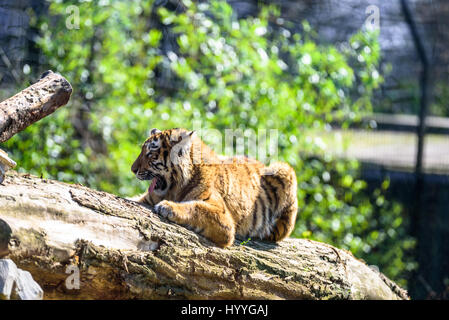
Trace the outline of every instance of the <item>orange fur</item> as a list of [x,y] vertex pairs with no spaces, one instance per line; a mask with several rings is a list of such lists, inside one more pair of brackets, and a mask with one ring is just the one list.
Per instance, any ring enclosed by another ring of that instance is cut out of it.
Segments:
[[140,180],[150,180],[157,176],[157,183],[154,191],[150,193],[146,192],[139,201],[154,206],[156,212],[179,224],[189,226],[221,247],[226,247],[232,245],[236,236],[258,238],[273,241],[280,241],[292,233],[297,213],[297,202],[296,193],[297,185],[295,172],[288,164],[279,162],[266,167],[258,161],[242,157],[226,158],[217,155],[195,135],[183,129],[174,129],[163,131],[153,129],[151,135],[144,143],[140,154],[132,166],[132,170]]

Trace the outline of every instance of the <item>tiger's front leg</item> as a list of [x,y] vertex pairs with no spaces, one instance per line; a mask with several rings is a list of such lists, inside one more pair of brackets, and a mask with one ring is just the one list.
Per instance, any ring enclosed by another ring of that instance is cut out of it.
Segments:
[[153,206],[159,202],[160,202],[162,198],[156,195],[153,193],[149,194],[148,191],[141,195],[140,195],[130,198],[129,199],[137,202],[146,204],[152,206]]
[[235,226],[231,214],[225,209],[223,205],[217,202],[208,202],[200,200],[196,200],[181,202],[176,202],[163,200],[154,207],[156,212],[161,215],[178,224],[190,226],[196,231],[212,241],[217,245],[224,248],[233,244],[235,236]]

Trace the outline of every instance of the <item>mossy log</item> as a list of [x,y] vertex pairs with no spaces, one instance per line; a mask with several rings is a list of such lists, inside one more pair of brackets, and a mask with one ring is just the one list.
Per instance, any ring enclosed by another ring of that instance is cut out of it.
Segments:
[[[9,172],[4,183],[0,187],[0,217],[3,221],[0,231],[0,249],[5,257],[11,259],[22,269],[30,272],[35,280],[44,289],[44,299],[267,299],[408,299],[406,292],[380,273],[354,257],[351,253],[320,242],[300,239],[288,239],[277,244],[251,240],[245,243],[238,239],[230,248],[222,249],[215,246],[205,238],[181,226],[171,223],[155,214],[149,208],[135,202],[106,193],[92,190],[85,187]],[[80,278],[79,289],[66,286],[74,265],[79,272]]]

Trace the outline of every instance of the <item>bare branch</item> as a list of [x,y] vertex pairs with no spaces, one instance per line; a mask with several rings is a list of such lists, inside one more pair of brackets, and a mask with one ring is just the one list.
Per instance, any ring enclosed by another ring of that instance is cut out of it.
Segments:
[[57,109],[67,103],[70,97],[72,90],[70,83],[63,77],[48,70],[38,82],[23,90],[14,96],[0,103],[0,142],[4,142],[33,123],[43,118],[52,113]]

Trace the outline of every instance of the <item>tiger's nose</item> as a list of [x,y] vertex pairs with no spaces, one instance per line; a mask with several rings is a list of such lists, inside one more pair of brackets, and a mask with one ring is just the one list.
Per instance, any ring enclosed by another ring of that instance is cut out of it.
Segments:
[[135,174],[137,174],[139,166],[139,162],[137,161],[140,159],[136,159],[138,160],[134,161],[131,167],[131,171]]

